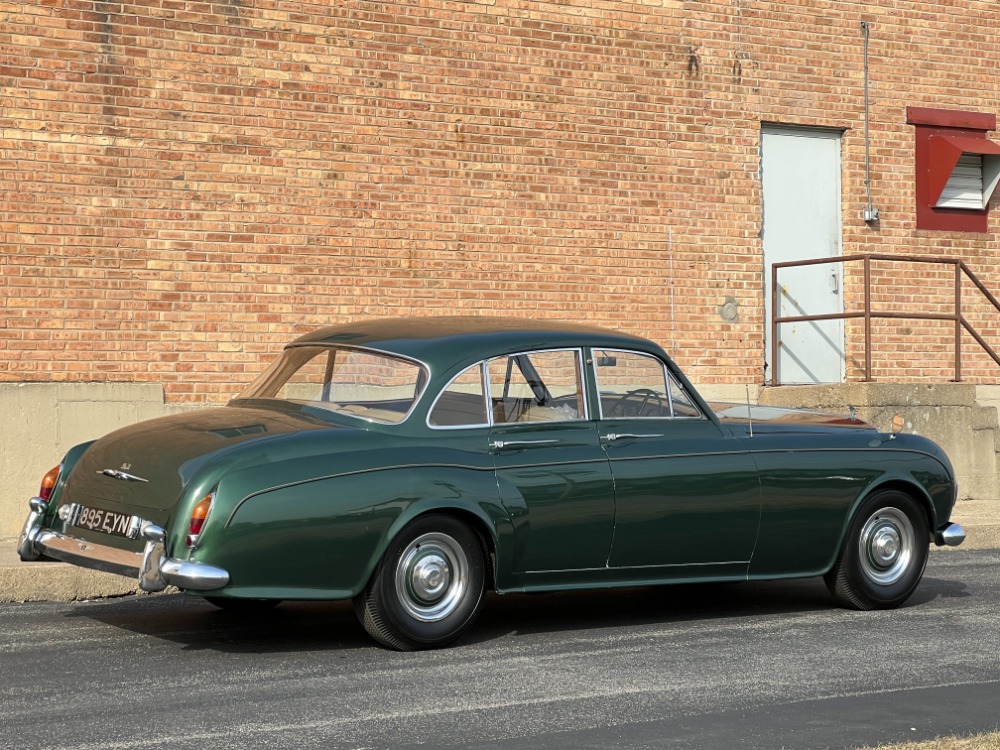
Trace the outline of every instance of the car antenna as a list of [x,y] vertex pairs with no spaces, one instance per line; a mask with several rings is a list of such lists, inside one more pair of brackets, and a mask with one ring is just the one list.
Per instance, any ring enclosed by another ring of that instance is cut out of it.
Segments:
[[748,413],[749,437],[753,438],[753,428],[751,410],[750,396],[749,389],[749,385],[747,384],[745,385],[746,393],[746,398]]

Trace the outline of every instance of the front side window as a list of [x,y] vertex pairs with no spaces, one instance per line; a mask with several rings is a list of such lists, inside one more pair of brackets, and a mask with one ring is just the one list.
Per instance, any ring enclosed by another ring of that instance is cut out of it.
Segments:
[[376,351],[346,347],[312,346],[298,346],[286,349],[278,362],[257,379],[239,398],[246,399],[275,399],[378,422],[395,423],[403,421],[412,409],[420,395],[427,378],[423,367],[412,361]]
[[587,419],[583,391],[580,352],[576,350],[557,350],[524,353],[496,358],[488,361],[489,392],[494,424],[565,421]]
[[594,370],[600,397],[601,417],[607,419],[636,418],[693,417],[701,416],[698,411],[682,388],[667,370],[663,362],[652,355],[627,351],[594,349],[592,353]]
[[671,398],[671,407],[674,417],[691,417],[696,418],[701,417],[701,413],[695,405],[688,394],[674,377],[668,374]]

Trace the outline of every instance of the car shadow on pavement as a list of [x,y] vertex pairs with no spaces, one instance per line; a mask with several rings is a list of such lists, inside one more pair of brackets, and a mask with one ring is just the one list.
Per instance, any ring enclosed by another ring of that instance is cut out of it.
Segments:
[[925,576],[915,592],[903,606],[906,607],[924,604],[939,598],[946,599],[966,598],[973,595],[964,582]]
[[[802,613],[834,613],[841,610],[827,590],[821,578],[780,581],[692,584],[528,594],[489,595],[477,622],[458,645],[481,645],[504,638],[551,633],[717,621],[733,618],[779,616]],[[278,607],[250,613],[221,610],[195,596],[168,594],[73,604],[66,617],[84,617],[133,633],[180,644],[186,651],[203,649],[235,653],[284,653],[378,648],[357,622],[351,602],[285,602]],[[970,597],[964,583],[927,576],[903,608],[925,605],[936,599]]]
[[829,609],[834,604],[821,579],[776,583],[717,583],[670,585],[588,591],[559,592],[547,594],[519,594],[490,597],[475,630],[465,640],[490,639],[505,631],[523,635],[568,630],[581,630],[707,621],[754,615],[776,615]]
[[[829,609],[834,604],[820,579],[779,583],[693,584],[527,594],[489,595],[478,620],[459,643],[467,645],[480,644],[512,635],[636,626]],[[378,647],[357,622],[351,602],[285,602],[276,608],[253,612],[223,611],[197,597],[178,594],[130,597],[71,605],[68,617],[84,617],[136,634],[181,644],[187,650],[206,649],[239,653],[285,653]]]
[[[482,642],[512,634],[524,635],[563,631],[653,625],[664,625],[747,617],[829,612],[833,615],[844,610],[829,593],[821,577],[797,580],[672,585],[541,594],[491,595],[475,628],[462,639],[464,643]],[[938,598],[958,598],[970,596],[965,583],[925,577],[914,594],[902,605],[903,609],[927,604]]]
[[133,633],[180,644],[187,650],[205,649],[238,653],[289,653],[305,651],[345,650],[374,647],[374,643],[358,623],[350,602],[285,602],[276,608],[250,612],[237,612],[220,609],[198,597],[181,594],[164,594],[151,596],[132,596],[109,601],[80,603],[67,613],[67,617],[84,617]]

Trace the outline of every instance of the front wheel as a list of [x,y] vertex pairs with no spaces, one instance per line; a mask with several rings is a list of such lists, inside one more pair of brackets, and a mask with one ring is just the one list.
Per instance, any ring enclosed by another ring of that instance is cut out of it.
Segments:
[[484,545],[479,535],[459,520],[446,515],[428,515],[414,520],[393,539],[368,585],[354,600],[356,612],[364,628],[381,645],[403,651],[440,647],[454,641],[471,626],[479,612],[484,598],[486,575]]
[[840,557],[824,579],[830,591],[840,603],[847,607],[862,610],[897,608],[911,595],[921,580],[927,561],[929,545],[929,530],[927,517],[920,505],[910,496],[898,491],[883,491],[863,501],[852,521]]

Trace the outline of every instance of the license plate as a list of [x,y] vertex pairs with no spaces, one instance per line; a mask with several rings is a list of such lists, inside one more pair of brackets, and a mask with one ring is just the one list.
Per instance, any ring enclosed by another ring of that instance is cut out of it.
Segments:
[[140,521],[139,517],[102,509],[92,508],[76,504],[72,509],[69,524],[76,527],[104,533],[115,536],[133,539],[138,538]]

